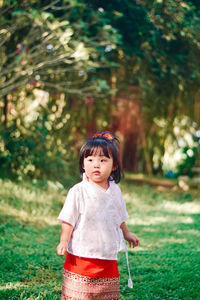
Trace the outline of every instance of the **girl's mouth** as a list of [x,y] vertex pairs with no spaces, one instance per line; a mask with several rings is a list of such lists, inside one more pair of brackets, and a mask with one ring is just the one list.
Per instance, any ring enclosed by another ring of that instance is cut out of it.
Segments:
[[100,171],[94,171],[93,174],[98,175],[100,174]]

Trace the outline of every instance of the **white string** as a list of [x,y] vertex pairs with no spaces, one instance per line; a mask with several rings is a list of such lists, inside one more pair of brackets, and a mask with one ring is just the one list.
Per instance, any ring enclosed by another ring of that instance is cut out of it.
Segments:
[[131,277],[129,265],[128,256],[128,251],[126,247],[126,258],[128,270],[129,277],[128,282],[128,286],[129,288],[133,288],[133,283]]

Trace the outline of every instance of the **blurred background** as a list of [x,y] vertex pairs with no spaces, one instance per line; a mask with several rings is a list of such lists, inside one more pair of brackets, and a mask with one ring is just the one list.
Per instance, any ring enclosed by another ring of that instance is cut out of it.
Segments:
[[195,177],[197,183],[200,165],[199,158],[200,132],[200,70],[199,66],[200,48],[200,2],[195,0],[190,1],[136,0],[84,1],[80,0],[40,1],[36,0],[6,1],[0,0],[0,7],[0,166],[0,176],[13,179],[53,180],[64,186],[78,177],[78,154],[80,146],[85,138],[97,131],[110,130],[120,139],[121,160],[125,171],[171,178],[182,176],[188,179]]
[[135,249],[129,249],[129,261],[134,286],[132,290],[127,287],[128,275],[124,254],[120,253],[118,262],[121,288],[120,299],[134,300],[186,300],[199,299],[200,265],[200,158],[200,2],[196,0],[100,0],[42,0],[0,0],[0,270],[0,299],[48,300],[59,299],[61,292],[63,259],[56,255],[56,247],[59,241],[60,227],[57,217],[63,205],[68,189],[80,180],[78,161],[80,147],[86,138],[98,131],[111,130],[120,140],[120,153],[125,175],[120,184],[130,218],[127,222],[130,229],[140,238],[141,244]]

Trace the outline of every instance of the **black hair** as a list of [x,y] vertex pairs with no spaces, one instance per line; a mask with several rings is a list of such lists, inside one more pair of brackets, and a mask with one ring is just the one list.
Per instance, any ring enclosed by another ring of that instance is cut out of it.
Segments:
[[104,155],[109,158],[111,154],[113,159],[113,163],[114,169],[111,173],[109,180],[113,180],[117,183],[120,181],[121,177],[121,166],[120,162],[119,151],[115,141],[115,140],[119,141],[112,135],[114,140],[111,140],[105,137],[98,134],[96,137],[95,134],[92,138],[88,138],[81,148],[80,151],[80,158],[79,162],[80,172],[82,174],[85,172],[83,168],[83,166],[84,158],[88,158],[87,157],[92,155],[96,152],[98,148],[102,149]]

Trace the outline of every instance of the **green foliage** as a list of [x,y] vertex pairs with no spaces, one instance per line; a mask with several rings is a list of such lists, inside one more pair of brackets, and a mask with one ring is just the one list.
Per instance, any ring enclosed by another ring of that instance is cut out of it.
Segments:
[[[119,0],[101,1],[66,0],[62,1],[19,1],[1,1],[0,30],[0,74],[0,103],[2,124],[0,128],[0,162],[1,174],[20,178],[24,176],[40,178],[56,176],[56,180],[61,177],[56,174],[65,173],[72,169],[71,162],[76,160],[76,154],[84,137],[96,130],[112,129],[113,116],[116,109],[114,98],[115,92],[128,91],[127,87],[139,86],[146,140],[146,149],[141,150],[145,153],[149,153],[149,160],[152,165],[157,155],[161,172],[161,163],[165,153],[168,136],[172,137],[172,144],[177,143],[173,133],[173,123],[178,115],[187,115],[194,120],[194,96],[199,89],[200,71],[198,65],[200,46],[199,30],[200,26],[200,7],[198,1],[165,1],[159,0],[145,1]],[[161,134],[155,119],[165,119],[167,124],[165,134]],[[180,166],[179,172],[184,169],[190,170],[192,163],[187,159],[187,168]],[[141,153],[141,165],[147,164]],[[116,77],[116,82],[111,84],[111,77]]]
[[[171,98],[176,98],[180,92],[183,98],[186,92],[194,91],[198,89],[199,75],[199,70],[196,62],[198,59],[200,43],[198,32],[199,30],[199,5],[197,2],[185,1],[170,1],[166,2],[160,1],[131,1],[127,0],[122,2],[113,0],[109,1],[95,1],[94,7],[100,10],[103,17],[109,19],[112,26],[117,30],[121,37],[118,41],[116,50],[119,63],[119,67],[124,66],[126,81],[124,85],[136,84],[141,87],[142,97],[146,104],[150,100],[151,109],[155,107],[154,113],[159,114],[161,105],[157,106],[162,100],[166,107]],[[118,81],[122,81],[119,76]]]
[[76,152],[79,147],[80,139],[87,131],[87,124],[96,120],[97,126],[105,127],[107,123],[108,112],[107,108],[108,100],[105,96],[113,93],[107,82],[96,71],[100,68],[108,67],[110,63],[105,56],[105,49],[109,44],[114,46],[118,35],[108,23],[106,19],[100,18],[100,13],[95,11],[83,1],[74,0],[51,3],[33,0],[29,6],[26,1],[2,2],[2,13],[0,17],[0,33],[1,41],[0,54],[2,58],[0,62],[1,77],[0,82],[0,105],[2,109],[0,133],[0,157],[1,175],[16,178],[28,177],[42,178],[47,177],[63,181],[63,174],[71,172],[76,176],[74,165],[78,162]]
[[[199,29],[199,5],[188,1],[171,1],[164,4],[163,1],[142,1],[144,7],[146,8],[149,21],[153,27],[148,40],[143,47],[145,54],[145,60],[141,61],[148,66],[143,71],[151,72],[151,78],[147,78],[146,83],[149,91],[151,89],[154,95],[160,98],[164,97],[168,98],[177,97],[180,92],[183,98],[184,94],[198,89],[197,83],[199,76],[199,71],[196,64],[196,56],[199,51],[199,37],[197,33]],[[154,48],[157,44],[157,50]],[[159,81],[155,79],[159,77]],[[184,68],[182,67],[184,63]]]
[[[128,221],[129,228],[139,236],[142,245],[129,251],[129,262],[134,286],[133,290],[127,287],[128,275],[125,254],[121,253],[119,257],[119,266],[121,286],[121,292],[120,299],[152,300],[157,299],[199,299],[199,290],[198,286],[200,278],[199,268],[200,264],[198,249],[199,249],[199,224],[200,220],[199,215],[200,210],[199,199],[199,193],[193,191],[186,193],[179,191],[170,191],[161,192],[146,185],[141,187],[135,185],[130,181],[122,181],[121,186],[130,217]],[[56,255],[56,247],[59,241],[60,227],[57,221],[57,217],[64,201],[66,190],[59,186],[42,182],[29,182],[14,183],[8,180],[0,180],[0,198],[1,202],[0,209],[0,266],[1,270],[0,275],[0,298],[5,299],[60,299],[62,279],[62,270],[64,259]]]
[[48,4],[36,1],[32,1],[31,6],[27,5],[26,1],[15,1],[11,6],[7,3],[3,4],[3,13],[0,19],[0,28],[1,44],[0,53],[2,58],[0,64],[1,77],[0,84],[0,98],[17,89],[19,90],[29,84],[38,87],[47,91],[58,91],[72,94],[85,95],[98,93],[96,90],[97,85],[92,80],[92,76],[88,78],[88,73],[95,70],[100,67],[109,65],[104,55],[105,47],[110,44],[114,44],[117,38],[116,34],[109,25],[99,26],[99,15],[85,4],[78,1],[70,0],[57,4],[52,3]]
[[[199,27],[200,21],[199,17],[200,7],[196,1],[128,1],[114,1],[95,1],[94,7],[100,10],[103,16],[110,19],[110,24],[117,30],[121,37],[117,42],[117,48],[107,55],[118,62],[118,68],[112,69],[111,72],[116,78],[116,90],[123,91],[128,95],[127,86],[139,86],[140,90],[140,100],[142,100],[143,124],[144,122],[146,141],[146,148],[141,150],[141,165],[147,164],[147,161],[144,162],[144,152],[149,154],[149,160],[153,162],[154,158],[159,156],[158,171],[162,171],[162,161],[164,156],[167,151],[166,146],[169,135],[171,138],[171,144],[177,144],[177,138],[173,132],[173,121],[183,115],[189,116],[193,121],[195,108],[194,99],[195,95],[199,89],[199,83],[200,75],[197,63],[200,51],[200,44]],[[195,160],[188,156],[183,164],[179,162],[178,173],[189,172]],[[167,123],[165,133],[160,137],[160,129],[156,124],[155,119],[163,119]],[[190,123],[186,126],[189,135],[190,129]],[[195,121],[199,122],[199,116]]]
[[[198,159],[197,153],[199,146],[199,141],[196,135],[198,128],[197,124],[192,121],[189,117],[183,115],[176,118],[171,123],[171,119],[169,122],[172,127],[169,131],[167,121],[163,119],[159,119],[155,120],[155,122],[159,128],[159,138],[164,141],[164,154],[162,163],[162,167],[164,172],[166,176],[171,177],[176,177],[180,175],[187,175],[192,176],[192,169]],[[157,150],[157,156],[158,154],[159,152]],[[159,159],[162,159],[161,155]]]
[[0,154],[1,176],[22,180],[26,178],[37,178],[42,179],[57,180],[62,184],[66,185],[70,180],[70,178],[78,178],[78,165],[77,156],[70,151],[65,150],[69,147],[67,139],[60,146],[60,138],[59,134],[55,137],[51,135],[52,131],[48,122],[48,118],[38,118],[36,121],[30,124],[22,124],[18,127],[16,123],[1,132],[0,139]]

